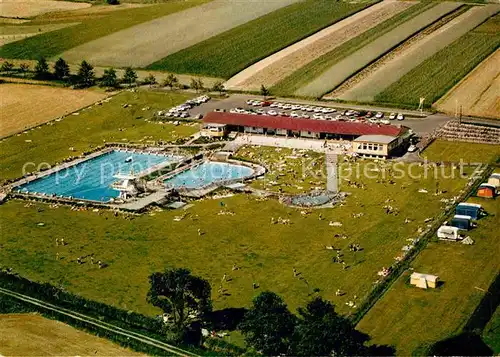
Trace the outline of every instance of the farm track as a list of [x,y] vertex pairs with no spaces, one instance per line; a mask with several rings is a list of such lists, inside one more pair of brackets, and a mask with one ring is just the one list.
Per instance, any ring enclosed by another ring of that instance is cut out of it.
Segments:
[[177,347],[140,334],[129,330],[124,329],[77,312],[48,303],[38,299],[3,288],[0,288],[0,293],[5,295],[42,308],[51,311],[64,315],[78,321],[86,323],[107,331],[150,345],[163,350],[170,355],[185,356],[198,356],[195,354]]
[[226,82],[226,88],[236,90],[258,90],[261,84],[270,87],[303,66],[371,28],[413,5],[416,2],[398,2],[391,0],[385,0],[353,15],[325,29],[258,62],[239,73]]
[[78,62],[84,59],[96,65],[123,67],[144,67],[167,56],[214,36],[285,6],[298,1],[299,0],[276,0],[264,2],[258,2],[254,0],[243,1],[233,0],[215,0],[208,3],[172,14],[125,29],[97,39],[66,51],[61,56],[70,62]]
[[487,5],[483,7],[476,6],[464,12],[467,8],[459,9],[411,38],[395,49],[345,82],[333,92],[325,97],[329,99],[336,99],[365,102],[373,101],[375,96],[380,93],[412,69],[474,28],[496,13],[499,8],[495,5]]
[[424,28],[437,21],[451,12],[463,5],[459,3],[447,2],[443,2],[420,14],[410,19],[394,29],[384,34],[373,41],[331,67],[306,85],[298,89],[294,94],[299,96],[316,97],[320,96],[335,88],[347,79],[400,44]]

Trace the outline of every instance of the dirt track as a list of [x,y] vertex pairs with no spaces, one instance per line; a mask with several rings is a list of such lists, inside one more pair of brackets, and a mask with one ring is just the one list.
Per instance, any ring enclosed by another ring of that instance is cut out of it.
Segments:
[[485,60],[446,95],[439,101],[436,104],[437,109],[453,116],[457,108],[457,103],[462,106],[462,111],[464,115],[495,118],[500,120],[500,50],[498,50]]
[[27,17],[31,17],[49,12],[73,10],[91,7],[91,4],[65,1],[35,0],[2,0],[0,3],[0,16],[5,17],[18,17],[22,18]]
[[150,21],[106,36],[74,48],[62,54],[65,59],[71,62],[78,62],[84,59],[96,65],[122,67],[144,67],[171,54],[188,47],[242,24],[300,0],[274,0],[270,1],[252,0],[215,0],[208,3]]
[[414,2],[397,2],[393,0],[386,0],[353,15],[261,61],[244,70],[232,78],[225,84],[228,89],[251,90],[256,90],[263,84],[270,87],[300,68],[333,49],[384,21],[414,4]]

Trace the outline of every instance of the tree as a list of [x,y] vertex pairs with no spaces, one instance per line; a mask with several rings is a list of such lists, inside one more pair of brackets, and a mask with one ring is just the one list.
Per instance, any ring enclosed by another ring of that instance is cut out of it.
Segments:
[[266,97],[270,95],[270,91],[262,84],[260,89],[260,93],[266,100]]
[[122,81],[127,84],[131,85],[135,83],[138,77],[136,73],[132,68],[128,67],[125,70]]
[[54,65],[54,74],[57,79],[62,80],[66,79],[70,74],[70,70],[69,66],[64,59],[60,58],[59,58]]
[[245,315],[244,319],[240,325],[240,328],[248,345],[253,346],[256,350],[260,351],[265,355],[277,355],[287,352],[294,329],[296,318],[288,309],[283,299],[274,293],[270,292],[263,292],[254,299],[252,308]]
[[198,94],[198,92],[203,90],[204,88],[204,84],[201,78],[196,79],[192,78],[191,80],[190,87],[196,91]]
[[179,81],[177,77],[173,74],[168,74],[168,75],[163,82],[163,86],[169,87],[171,90],[178,85]]
[[21,63],[19,67],[21,73],[25,73],[29,71],[30,67],[28,63]]
[[118,82],[116,72],[113,68],[108,68],[110,69],[105,69],[102,78],[101,76],[100,86],[105,87],[115,88],[118,86]]
[[293,355],[302,356],[323,356],[330,355],[351,356],[355,355],[358,356],[366,354],[367,350],[364,344],[369,339],[368,336],[355,330],[350,321],[336,313],[333,305],[319,297],[317,297],[309,302],[305,308],[299,308],[298,310],[300,317],[294,332],[291,350]]
[[94,70],[93,66],[84,60],[80,63],[80,67],[78,71],[78,84],[83,87],[88,87],[92,86],[95,82],[95,77]]
[[49,75],[49,66],[45,58],[43,57],[41,57],[37,62],[37,63],[35,66],[35,76],[38,78],[47,78]]
[[106,0],[107,4],[112,5],[117,5],[121,3],[117,0]]
[[209,283],[202,278],[191,275],[190,270],[181,268],[179,269],[168,269],[163,272],[154,273],[149,277],[150,285],[150,289],[147,295],[148,302],[161,309],[166,313],[172,316],[174,325],[177,333],[182,336],[185,333],[188,321],[188,315],[192,313],[196,314],[201,318],[211,311],[211,288]]
[[14,64],[10,62],[6,61],[4,62],[3,62],[0,68],[1,73],[2,72],[5,72],[12,71],[13,67],[14,69]]
[[225,90],[224,85],[222,81],[218,81],[213,85],[212,90],[214,92],[219,92],[220,96]]
[[154,75],[150,73],[144,80],[143,83],[148,85],[151,86],[157,83],[157,81]]

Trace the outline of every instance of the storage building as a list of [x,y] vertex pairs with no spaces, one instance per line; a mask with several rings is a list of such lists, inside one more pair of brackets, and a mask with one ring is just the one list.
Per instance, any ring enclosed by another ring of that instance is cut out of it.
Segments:
[[424,274],[415,272],[411,274],[410,280],[410,284],[420,288],[426,289],[429,288],[436,288],[439,280],[439,277],[434,275],[426,274]]

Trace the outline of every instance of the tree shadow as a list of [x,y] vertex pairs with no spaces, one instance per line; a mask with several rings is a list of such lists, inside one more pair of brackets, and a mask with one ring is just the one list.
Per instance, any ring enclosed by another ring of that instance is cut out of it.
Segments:
[[481,337],[473,333],[465,332],[460,334],[437,342],[433,345],[431,347],[428,354],[435,356],[489,356],[493,355],[493,351],[484,342]]
[[232,331],[237,329],[237,327],[243,319],[244,316],[248,310],[245,308],[225,308],[227,309],[218,310],[214,311],[209,314],[208,319],[212,325],[215,330],[227,330]]

